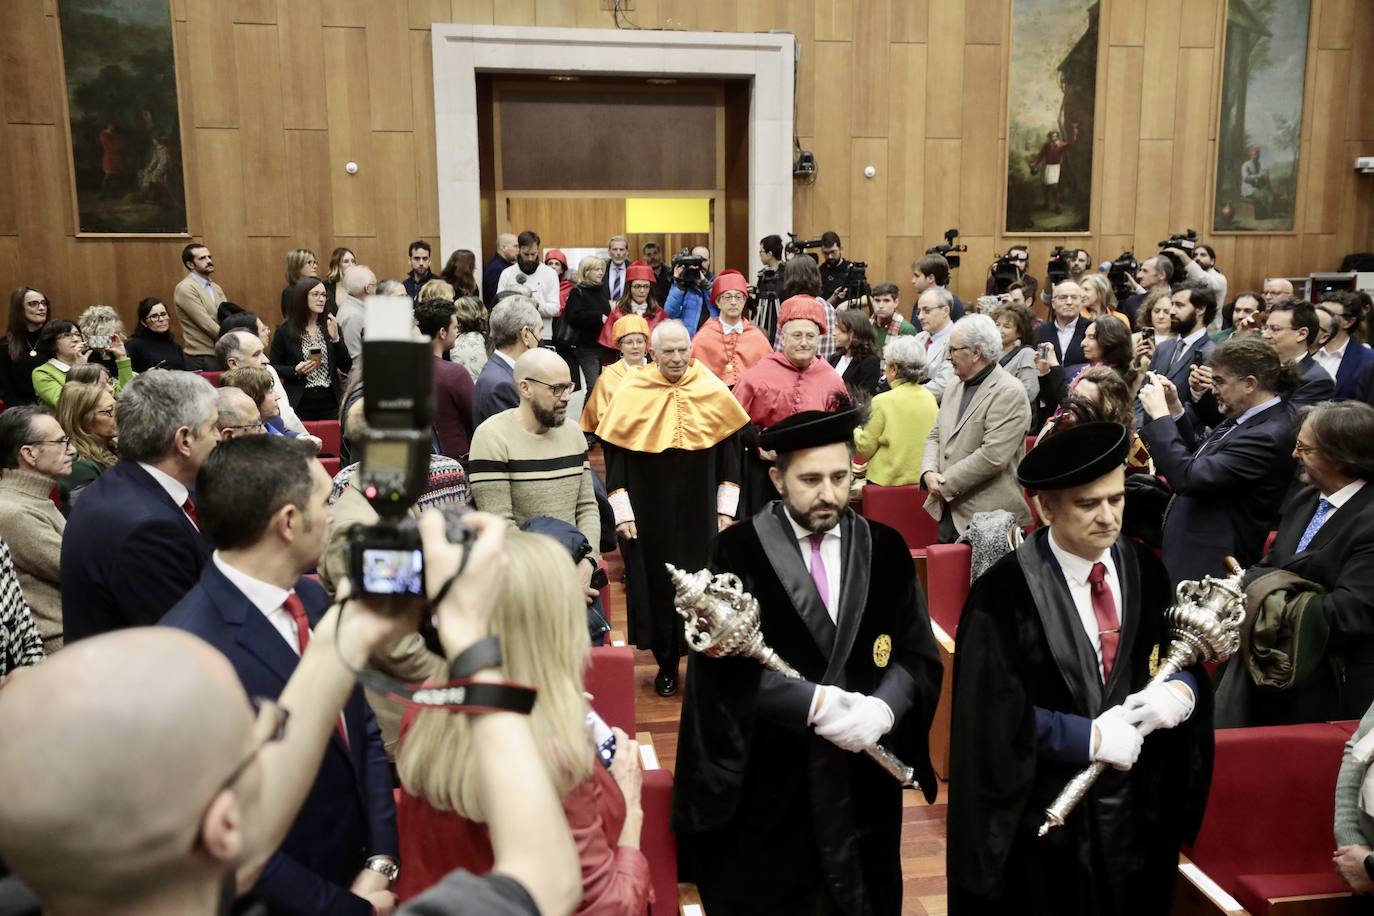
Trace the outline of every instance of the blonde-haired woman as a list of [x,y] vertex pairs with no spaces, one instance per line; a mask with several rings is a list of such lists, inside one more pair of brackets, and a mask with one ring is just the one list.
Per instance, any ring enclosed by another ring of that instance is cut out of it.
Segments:
[[287,253],[286,260],[286,284],[281,294],[281,309],[283,318],[288,317],[293,287],[301,278],[319,278],[318,262],[314,253],[308,249],[298,248]]
[[[639,915],[647,911],[650,883],[648,864],[639,847],[642,816],[637,745],[623,732],[615,729],[616,751],[609,769],[601,764],[588,721],[588,707],[583,690],[583,671],[588,651],[583,593],[578,575],[566,549],[547,536],[511,531],[505,539],[511,570],[491,618],[491,630],[501,641],[504,673],[513,681],[535,687],[539,693],[529,719],[546,769],[560,797],[580,855],[584,886],[578,913]],[[479,874],[491,870],[493,854],[480,801],[477,768],[471,763],[475,750],[469,718],[435,710],[407,714],[397,761],[403,789],[398,811],[403,869],[395,891],[402,900],[414,896],[458,866]]]
[[1172,309],[1171,290],[1166,286],[1158,286],[1151,289],[1137,311],[1136,318],[1137,331],[1133,335],[1133,342],[1136,371],[1143,374],[1147,370],[1152,356],[1160,343],[1174,336],[1172,324]]
[[62,510],[65,515],[82,489],[117,462],[116,443],[118,432],[115,414],[115,399],[108,386],[102,383],[88,383],[69,381],[63,388],[56,410],[56,417],[76,452],[71,471],[58,485]]
[[1095,318],[1104,315],[1116,318],[1130,331],[1130,318],[1118,310],[1118,303],[1110,282],[1104,274],[1088,274],[1078,281],[1083,291],[1083,317]]
[[434,278],[427,281],[420,289],[416,299],[417,302],[433,299],[445,300],[451,302],[455,300],[455,291],[452,285],[446,281],[438,278]]
[[357,263],[356,256],[352,250],[346,247],[336,247],[332,252],[325,280],[326,289],[328,294],[328,300],[332,305],[331,311],[336,314],[347,294],[344,288],[343,278],[347,271]]
[[576,285],[570,294],[561,320],[572,329],[570,371],[573,381],[577,383],[579,368],[586,383],[586,389],[589,393],[594,388],[601,371],[602,349],[597,342],[611,309],[609,292],[602,282],[607,264],[601,257],[589,256],[581,259],[576,272]]

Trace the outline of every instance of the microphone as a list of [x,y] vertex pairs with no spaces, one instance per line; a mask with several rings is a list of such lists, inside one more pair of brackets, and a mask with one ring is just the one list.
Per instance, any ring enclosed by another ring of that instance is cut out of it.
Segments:
[[518,272],[515,278],[517,283],[522,285],[526,283],[528,278],[525,274]]

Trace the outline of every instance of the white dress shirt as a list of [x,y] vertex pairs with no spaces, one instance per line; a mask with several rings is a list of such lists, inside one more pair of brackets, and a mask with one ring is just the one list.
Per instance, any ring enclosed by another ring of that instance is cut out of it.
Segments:
[[1108,587],[1116,607],[1119,622],[1124,620],[1124,611],[1120,583],[1115,565],[1109,550],[1104,551],[1097,560],[1089,560],[1069,553],[1058,545],[1051,527],[1049,538],[1050,548],[1063,573],[1081,625],[1093,648],[1097,661],[1099,678],[1103,675],[1101,641],[1097,619],[1092,606],[1091,587],[1088,579],[1095,562],[1103,562],[1106,571],[1104,581]]
[[624,292],[626,287],[625,280],[625,274],[628,262],[617,263],[609,262],[607,266],[607,286],[613,304]]
[[[187,487],[174,478],[152,465],[140,462],[139,466],[150,475],[185,513],[184,505],[189,497],[189,491]],[[199,529],[199,525],[187,515],[188,519]]]
[[[842,569],[840,524],[836,525],[824,533],[820,549],[821,560],[823,564],[830,594],[826,596],[825,607],[832,621],[837,623]],[[812,532],[799,525],[784,508],[788,521],[797,540],[807,572],[811,573],[812,551],[810,539]]]
[[1357,480],[1339,490],[1329,495],[1324,497],[1332,506],[1332,512],[1339,509],[1363,488],[1366,484],[1366,480]]
[[1207,333],[1207,327],[1202,327],[1180,339],[1177,347],[1171,355],[1169,365],[1164,367],[1165,373],[1170,373],[1179,365],[1183,355]]
[[1313,355],[1315,360],[1331,377],[1334,381],[1347,349],[1352,341],[1348,337],[1343,345],[1334,351],[1330,350],[1325,346],[1318,348]]
[[722,329],[723,335],[736,334],[742,334],[744,330],[744,324],[743,320],[736,324],[727,324],[721,319],[720,321]]
[[283,606],[291,591],[253,577],[230,565],[221,558],[220,552],[216,550],[211,558],[217,568],[266,618],[279,633],[290,648],[299,656],[301,652],[296,624],[290,613]]
[[1059,346],[1059,350],[1061,361],[1067,361],[1067,352],[1071,344],[1077,328],[1077,317],[1066,327],[1061,326],[1055,318],[1055,328]]

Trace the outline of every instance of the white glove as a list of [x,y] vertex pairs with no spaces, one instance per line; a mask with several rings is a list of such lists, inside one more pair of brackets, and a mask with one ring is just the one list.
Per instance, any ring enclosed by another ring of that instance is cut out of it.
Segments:
[[1144,736],[1158,729],[1170,729],[1178,726],[1190,716],[1195,704],[1190,690],[1186,690],[1186,684],[1181,684],[1184,692],[1171,686],[1172,682],[1149,684],[1142,690],[1127,697],[1122,706],[1125,711],[1127,720]]
[[830,724],[838,721],[862,695],[843,690],[833,685],[818,686],[813,696],[813,701],[807,724],[815,726]]
[[1128,719],[1122,706],[1116,706],[1107,710],[1094,720],[1092,741],[1097,747],[1089,753],[1094,762],[1103,762],[1123,771],[1129,770],[1137,760],[1143,743],[1143,736]]
[[875,745],[881,737],[893,727],[894,721],[893,713],[886,703],[875,697],[863,695],[851,695],[855,697],[848,710],[836,720],[817,725],[816,733],[846,751],[859,752]]

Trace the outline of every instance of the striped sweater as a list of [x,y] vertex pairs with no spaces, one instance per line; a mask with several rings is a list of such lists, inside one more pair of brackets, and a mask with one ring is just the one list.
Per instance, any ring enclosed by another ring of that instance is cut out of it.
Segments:
[[470,449],[469,478],[473,499],[478,509],[505,518],[517,527],[533,516],[549,516],[577,526],[595,550],[600,538],[600,521],[592,483],[585,438],[577,423],[568,421],[542,434],[530,433],[520,425],[519,408],[510,408],[487,419],[475,430]]

